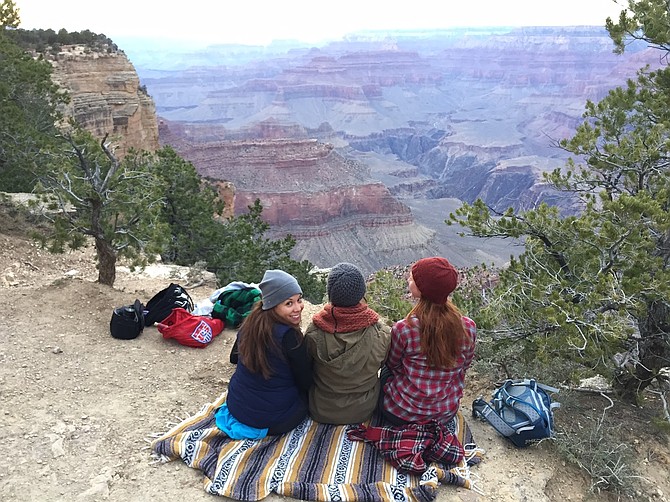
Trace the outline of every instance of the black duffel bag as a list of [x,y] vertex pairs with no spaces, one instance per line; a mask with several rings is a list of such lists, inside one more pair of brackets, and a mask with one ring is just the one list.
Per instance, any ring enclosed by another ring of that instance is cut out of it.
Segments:
[[151,326],[155,323],[160,323],[170,315],[173,309],[178,307],[184,309],[189,313],[194,310],[194,304],[190,296],[184,288],[178,284],[173,283],[159,292],[150,299],[146,305],[145,326]]
[[119,339],[127,340],[136,338],[143,330],[145,325],[144,314],[144,307],[140,301],[136,298],[134,304],[116,308],[114,309],[110,323],[110,332],[113,337]]

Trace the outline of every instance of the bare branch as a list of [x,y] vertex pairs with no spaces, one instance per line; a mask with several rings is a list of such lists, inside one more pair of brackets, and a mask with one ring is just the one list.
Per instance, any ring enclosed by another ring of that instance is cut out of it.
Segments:
[[110,183],[110,181],[119,168],[120,166],[120,162],[116,157],[109,149],[106,143],[107,138],[109,134],[105,134],[105,135],[101,141],[101,147],[105,154],[111,162],[111,166],[107,173],[103,182],[102,181],[101,190],[103,191],[107,191]]

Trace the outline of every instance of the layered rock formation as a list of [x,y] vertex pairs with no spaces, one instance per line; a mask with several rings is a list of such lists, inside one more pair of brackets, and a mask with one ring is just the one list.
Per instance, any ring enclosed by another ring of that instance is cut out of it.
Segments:
[[154,151],[159,147],[157,119],[154,102],[140,83],[136,70],[123,52],[91,52],[80,46],[66,46],[55,56],[49,56],[53,67],[52,79],[70,93],[71,100],[64,114],[74,118],[78,124],[100,139],[107,134],[115,149],[115,153],[121,158],[132,148],[137,150]]
[[[159,116],[189,125],[192,140],[197,142],[195,131],[208,137],[212,127],[226,128],[226,138],[262,138],[272,130],[272,137],[317,138],[341,147],[349,145],[361,152],[391,155],[418,168],[416,178],[403,177],[402,194],[417,197],[454,197],[470,202],[480,197],[494,208],[528,209],[543,201],[559,204],[564,211],[574,211],[574,204],[542,184],[542,172],[565,165],[567,155],[555,146],[557,141],[572,135],[580,121],[587,98],[597,102],[612,88],[625,84],[643,65],[659,66],[658,53],[641,45],[628,47],[625,55],[616,55],[607,32],[601,27],[533,27],[513,28],[454,29],[424,33],[364,33],[318,48],[294,47],[281,53],[276,49],[260,50],[235,65],[231,54],[222,66],[224,47],[206,49],[194,56],[200,63],[197,68],[171,68],[169,72],[139,69],[145,83],[156,99]],[[401,186],[383,181],[399,194]],[[258,124],[272,124],[272,128],[261,128]]]
[[[473,145],[474,138],[467,138],[459,134],[440,133],[441,137],[437,141],[434,132],[425,132],[387,131],[385,137],[353,140],[351,146],[366,154],[369,163],[371,154],[382,155],[392,153],[405,162],[418,167],[392,172],[376,169],[375,177],[384,181],[395,196],[436,199],[441,198],[455,198],[471,203],[480,198],[492,208],[501,212],[510,207],[521,210],[537,207],[542,202],[557,206],[566,215],[580,210],[577,201],[555,190],[543,181],[542,174],[562,167],[565,163],[565,156],[560,152],[553,152],[552,156],[525,155],[526,150],[521,140],[507,140],[495,132],[489,133],[487,145]],[[508,130],[501,126],[500,132],[508,134]],[[360,158],[361,154],[351,153],[355,157]]]
[[289,139],[235,140],[192,143],[170,131],[169,124],[162,122],[161,139],[170,138],[171,144],[184,158],[192,162],[201,175],[212,180],[227,180],[235,185],[233,204],[235,214],[241,214],[259,198],[263,207],[263,219],[271,225],[270,237],[281,237],[289,233],[298,241],[293,253],[295,259],[305,259],[322,268],[330,267],[341,261],[355,261],[367,273],[389,265],[411,262],[416,256],[435,253],[434,232],[415,223],[409,208],[394,198],[383,184],[371,180],[367,166],[343,157],[330,145],[311,139]]
[[644,64],[659,65],[658,55],[643,46],[629,46],[623,56],[616,55],[607,32],[601,27],[534,28],[468,28],[419,33],[363,33],[321,47],[281,46],[247,48],[219,46],[179,55],[180,48],[161,47],[156,59],[148,60],[144,45],[138,52],[138,72],[157,104],[157,112],[165,124],[160,130],[161,144],[171,144],[203,174],[235,185],[229,200],[238,214],[258,196],[264,205],[264,216],[277,232],[290,232],[298,238],[297,255],[325,267],[344,257],[365,264],[366,268],[404,263],[432,250],[435,241],[448,256],[461,256],[459,267],[475,263],[473,255],[502,264],[509,256],[500,244],[466,253],[454,250],[455,235],[444,230],[448,213],[461,201],[472,202],[479,197],[496,210],[532,208],[545,201],[568,213],[579,210],[575,203],[543,183],[542,173],[564,166],[568,155],[555,145],[575,133],[587,100],[598,101],[611,89],[625,84]]

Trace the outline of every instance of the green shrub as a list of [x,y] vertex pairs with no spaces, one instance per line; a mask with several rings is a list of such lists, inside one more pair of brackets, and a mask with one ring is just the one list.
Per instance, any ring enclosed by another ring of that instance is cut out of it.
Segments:
[[368,305],[385,319],[389,325],[398,320],[404,318],[414,305],[407,290],[406,271],[395,269],[382,269],[374,274],[368,281],[367,287],[366,298]]
[[[608,404],[600,411],[595,406],[598,401],[592,396],[582,397],[563,390],[561,394],[561,408],[572,409],[570,420],[558,420],[555,445],[559,453],[568,461],[576,465],[591,477],[591,489],[594,493],[609,492],[625,498],[631,498],[639,487],[640,475],[637,471],[626,423],[614,410],[614,402],[607,398]],[[584,406],[583,399],[588,399],[590,406]]]

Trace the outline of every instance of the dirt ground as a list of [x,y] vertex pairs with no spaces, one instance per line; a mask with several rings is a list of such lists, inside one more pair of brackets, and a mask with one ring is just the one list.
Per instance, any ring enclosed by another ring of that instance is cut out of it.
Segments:
[[[208,297],[218,286],[212,281],[201,283],[188,275],[133,274],[121,268],[114,288],[98,285],[92,249],[54,256],[21,235],[21,227],[4,218],[0,222],[0,374],[0,501],[212,501],[218,497],[204,493],[202,475],[179,461],[163,464],[153,464],[147,438],[193,413],[225,391],[233,366],[227,362],[234,332],[226,330],[204,349],[184,347],[162,337],[155,327],[146,328],[137,339],[126,341],[111,338],[108,326],[113,308],[140,300],[144,303],[172,281],[184,286],[196,302]],[[486,450],[483,462],[473,468],[483,494],[447,486],[439,488],[438,502],[521,501],[603,501],[615,498],[589,493],[590,481],[579,471],[560,459],[549,442],[519,450],[497,435],[489,425],[469,419],[477,444]],[[627,424],[639,455],[637,467],[645,474],[635,500],[667,501],[670,493],[670,454],[667,441],[646,439],[639,432],[650,427],[643,422]],[[493,388],[484,376],[471,373],[462,406],[467,417],[472,400],[481,394],[488,398]],[[574,416],[568,408],[556,411],[557,424]],[[309,305],[303,316],[304,323],[318,307]]]

